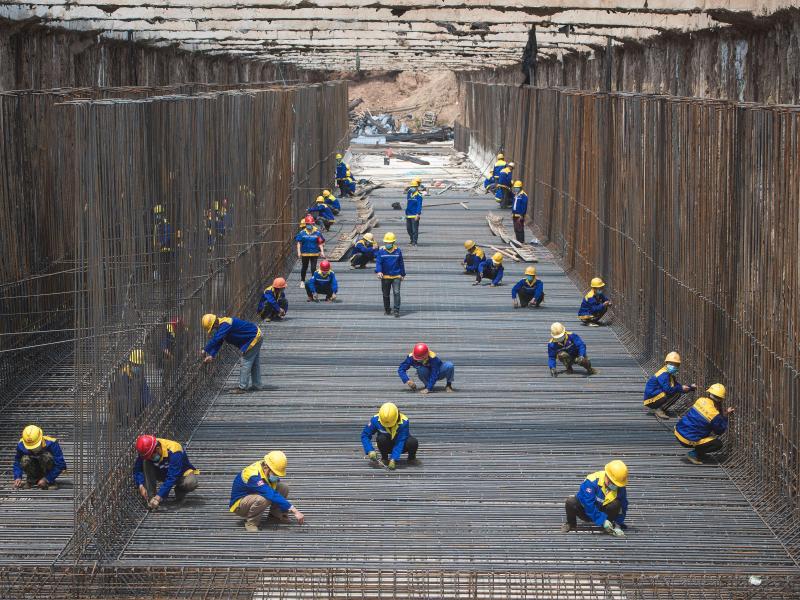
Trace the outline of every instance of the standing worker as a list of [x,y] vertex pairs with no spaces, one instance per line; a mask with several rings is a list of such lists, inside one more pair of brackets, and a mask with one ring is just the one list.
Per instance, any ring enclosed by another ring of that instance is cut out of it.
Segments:
[[654,412],[657,417],[666,420],[670,416],[666,411],[679,399],[682,394],[695,390],[697,386],[695,384],[687,385],[680,384],[676,378],[681,362],[681,356],[675,351],[666,354],[664,366],[653,374],[648,380],[645,387],[643,405]]
[[[402,454],[407,454],[409,463],[415,463],[418,449],[418,440],[410,434],[409,418],[400,412],[397,406],[390,402],[385,402],[380,408],[378,414],[374,415],[363,429],[361,435],[362,446],[365,453],[365,457],[372,461],[377,461],[379,452],[381,460],[390,470],[394,470]],[[372,436],[376,436],[377,452],[372,444]]]
[[[253,323],[233,317],[218,317],[213,314],[205,314],[202,318],[202,327],[210,338],[203,351],[204,357],[203,363],[211,363],[225,341],[241,350],[239,386],[233,393],[243,393],[251,389],[256,391],[261,389],[260,362],[260,351],[263,339],[261,329]],[[249,387],[252,380],[252,388]]]
[[485,259],[485,255],[484,250],[477,245],[473,240],[466,240],[464,243],[464,247],[467,252],[463,261],[464,273],[467,274],[473,274],[477,273],[479,266]]
[[59,442],[56,438],[44,435],[42,429],[35,425],[28,425],[23,429],[21,437],[17,445],[13,466],[13,488],[27,487],[28,488],[37,487],[44,490],[53,490],[58,489],[57,478],[67,467]]
[[696,465],[702,465],[706,454],[717,452],[723,448],[723,444],[719,437],[727,431],[730,416],[734,411],[734,407],[729,407],[723,411],[723,403],[726,397],[726,389],[721,383],[715,383],[708,388],[709,398],[701,397],[693,405],[681,418],[675,426],[674,434],[679,443],[686,448],[691,448],[687,454],[687,460]]
[[420,221],[422,210],[423,197],[419,189],[421,183],[419,179],[413,179],[408,189],[407,196],[407,202],[405,210],[407,229],[409,236],[411,246],[416,246],[418,238]]
[[522,188],[522,181],[518,180],[514,182],[512,190],[513,195],[512,214],[513,227],[515,235],[517,241],[521,243],[525,243],[525,219],[527,214],[528,200],[528,195]]
[[346,181],[349,175],[349,167],[343,160],[343,155],[337,152],[336,157],[336,163],[335,180],[340,192],[340,198],[349,195],[347,183]]
[[334,215],[338,215],[340,213],[341,207],[340,201],[327,189],[322,191],[322,196],[326,205],[330,208]]
[[327,260],[320,261],[320,268],[314,272],[312,276],[306,284],[306,290],[309,302],[314,301],[318,301],[318,294],[325,294],[325,301],[330,301],[335,300],[338,292],[338,284],[334,273],[331,269],[331,263]]
[[493,167],[492,172],[492,179],[495,184],[498,182],[499,174],[501,170],[507,166],[503,153],[498,153],[496,157],[496,161]]
[[498,172],[495,190],[495,196],[500,208],[509,208],[512,204],[512,188],[514,163],[510,162]]
[[[150,509],[156,510],[174,487],[176,501],[181,502],[187,494],[197,489],[199,471],[194,468],[180,443],[150,435],[139,435],[135,445],[138,456],[134,464],[133,478],[140,494]],[[156,493],[156,486],[159,481],[163,482]]]
[[512,289],[511,293],[513,306],[517,308],[530,306],[536,308],[540,306],[544,299],[543,282],[536,278],[536,269],[532,266],[528,266],[525,271],[525,275]]
[[552,377],[557,377],[556,360],[562,362],[566,367],[566,373],[573,373],[572,364],[577,364],[585,368],[588,375],[595,375],[598,371],[593,368],[586,354],[586,347],[582,339],[577,335],[566,331],[561,323],[556,322],[551,325],[551,339],[548,345],[548,363]]
[[392,314],[390,299],[390,293],[393,292],[394,298],[394,308],[393,313],[395,317],[399,317],[400,313],[401,295],[400,297],[401,284],[406,275],[402,253],[400,248],[396,246],[396,235],[392,232],[387,232],[383,238],[384,245],[380,248],[376,254],[375,272],[381,281],[384,308],[386,316]]
[[437,381],[444,379],[446,383],[444,391],[453,392],[454,366],[453,362],[444,362],[423,343],[417,343],[412,351],[398,368],[397,373],[401,380],[412,390],[417,390],[417,385],[408,377],[407,372],[411,367],[415,368],[417,374],[424,386],[420,393],[425,394],[432,392]]
[[324,245],[325,239],[323,235],[315,225],[315,219],[310,215],[305,216],[305,226],[298,233],[295,237],[297,251],[297,255],[301,260],[301,278],[300,287],[305,287],[305,280],[309,265],[313,273],[316,269],[317,261],[320,256],[324,258]]
[[315,201],[315,205],[308,208],[307,213],[316,215],[316,222],[321,223],[325,229],[325,231],[329,231],[331,226],[335,221],[335,216],[330,207],[326,204],[324,199],[322,196],[318,196]]
[[273,451],[265,455],[262,461],[253,463],[244,469],[234,478],[229,505],[229,511],[240,517],[245,518],[245,531],[257,533],[262,516],[265,512],[283,522],[288,522],[288,512],[293,515],[298,524],[304,524],[304,515],[287,500],[289,493],[288,485],[280,480],[286,475],[287,457],[282,451]]
[[577,530],[577,517],[586,522],[592,522],[597,526],[603,528],[606,533],[619,537],[624,537],[625,520],[628,507],[628,502],[626,488],[628,480],[628,468],[622,460],[614,460],[605,465],[604,469],[588,475],[585,479],[576,495],[567,497],[565,505],[566,521],[560,530],[564,533]]
[[367,264],[375,260],[377,248],[372,232],[367,232],[355,244],[352,255],[350,259],[351,268],[365,269]]
[[277,320],[282,320],[288,311],[288,299],[286,298],[285,291],[287,284],[285,279],[281,277],[277,277],[273,281],[271,286],[265,288],[257,308],[257,312],[261,318],[268,321]]
[[490,259],[487,259],[480,263],[476,272],[476,281],[472,284],[476,286],[481,284],[482,278],[491,278],[490,287],[495,287],[500,285],[504,274],[503,261],[503,256],[500,252],[496,252]]
[[594,277],[590,283],[591,289],[583,298],[578,314],[580,320],[586,325],[596,327],[601,326],[601,319],[606,313],[612,302],[605,296],[603,291],[605,286],[604,281],[598,277]]

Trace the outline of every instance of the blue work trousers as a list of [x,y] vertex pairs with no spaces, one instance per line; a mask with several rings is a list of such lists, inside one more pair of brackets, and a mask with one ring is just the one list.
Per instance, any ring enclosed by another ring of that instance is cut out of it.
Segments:
[[[454,363],[447,361],[442,363],[437,382],[445,379],[447,384],[451,384],[454,379]],[[427,386],[430,378],[430,368],[425,366],[418,366],[416,370],[418,376],[424,385]]]
[[240,371],[239,388],[245,390],[249,388],[252,381],[252,387],[259,390],[262,386],[260,370],[260,350],[262,345],[263,339],[243,354],[240,360]]

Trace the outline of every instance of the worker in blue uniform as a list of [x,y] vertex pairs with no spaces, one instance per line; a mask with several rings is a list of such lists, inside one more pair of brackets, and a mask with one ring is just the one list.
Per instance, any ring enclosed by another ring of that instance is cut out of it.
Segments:
[[326,204],[324,199],[321,195],[316,198],[315,204],[307,209],[307,213],[311,214],[315,219],[317,223],[321,223],[325,230],[325,231],[329,231],[331,226],[335,221],[335,217],[330,207]]
[[[418,441],[415,437],[410,435],[410,426],[408,417],[400,412],[395,403],[387,402],[380,407],[378,414],[374,415],[363,429],[361,435],[361,442],[366,458],[377,463],[379,454],[382,463],[386,465],[390,470],[394,470],[402,454],[407,454],[409,463],[415,463],[418,449]],[[372,443],[372,437],[376,437],[377,452]]]
[[499,170],[497,177],[495,188],[495,200],[499,203],[499,207],[504,209],[512,206],[512,192],[513,174],[514,162],[509,162],[506,166]]
[[225,342],[237,347],[241,352],[239,386],[233,393],[243,393],[251,389],[258,390],[262,387],[260,371],[260,351],[262,344],[262,333],[259,327],[253,323],[233,317],[218,317],[214,314],[204,314],[201,322],[204,330],[210,338],[203,351],[205,364],[212,362]]
[[327,189],[322,191],[322,196],[326,205],[330,208],[334,215],[338,215],[340,213],[341,207],[340,201]]
[[410,245],[416,246],[418,241],[419,227],[422,211],[423,197],[419,189],[421,183],[419,179],[413,179],[408,189],[407,196],[407,201],[405,211],[407,230],[410,240]]
[[600,277],[594,277],[590,283],[591,290],[584,296],[577,315],[584,325],[596,327],[602,325],[601,320],[606,313],[611,303],[609,299],[604,293],[605,283]]
[[305,281],[309,266],[312,272],[316,270],[317,262],[318,258],[325,256],[324,244],[325,240],[324,236],[315,224],[315,220],[313,216],[307,215],[304,220],[304,227],[299,231],[295,237],[297,256],[301,260],[300,287],[305,287]]
[[257,307],[257,312],[261,318],[267,321],[280,321],[285,317],[288,311],[288,300],[285,294],[287,283],[283,277],[278,277],[273,280],[271,285],[265,288]]
[[35,425],[28,425],[23,429],[21,437],[16,447],[16,452],[13,464],[13,488],[28,488],[37,487],[44,490],[54,490],[58,488],[56,481],[59,476],[67,467],[60,444],[56,438],[44,435],[42,429]]
[[331,268],[331,263],[324,259],[320,264],[320,268],[314,272],[312,276],[306,283],[306,290],[309,302],[318,300],[319,295],[325,295],[325,301],[331,301],[335,300],[338,292],[338,283],[335,274]]
[[492,170],[489,170],[485,175],[483,183],[484,191],[485,193],[494,192],[494,187],[495,183],[494,176]]
[[498,153],[496,157],[496,161],[493,166],[492,171],[492,179],[495,184],[498,182],[499,174],[501,170],[507,166],[504,155],[503,153]]
[[356,182],[349,169],[345,172],[345,177],[343,183],[345,191],[348,197],[354,197],[356,190]]
[[[396,244],[396,235],[392,232],[387,232],[383,238],[384,245],[380,248],[376,254],[375,274],[381,280],[381,284],[385,314],[389,315],[393,313],[395,317],[400,317],[401,294],[400,296],[401,284],[406,274],[402,252]],[[392,312],[390,296],[393,292],[394,308]]]
[[343,160],[343,155],[337,152],[336,157],[336,161],[335,180],[340,192],[340,198],[349,195],[348,187],[346,182],[350,168]]
[[703,459],[709,454],[723,450],[723,444],[719,437],[727,431],[730,417],[734,411],[733,406],[723,410],[723,403],[726,397],[726,389],[721,383],[715,383],[706,390],[710,397],[699,398],[693,405],[681,418],[675,426],[674,434],[679,443],[690,450],[687,454],[687,461],[697,465],[703,465]]
[[399,366],[397,372],[402,382],[406,384],[412,391],[417,389],[416,383],[409,378],[407,372],[410,368],[414,367],[419,378],[424,386],[420,393],[427,394],[432,392],[437,381],[446,380],[445,391],[453,393],[454,367],[452,362],[444,362],[423,343],[419,343],[414,346],[413,350]]
[[[137,456],[133,470],[133,478],[140,494],[150,509],[156,510],[174,488],[176,501],[181,502],[187,494],[198,488],[198,470],[193,466],[181,444],[175,441],[150,435],[140,435],[136,441]],[[157,482],[162,483],[156,492]]]
[[577,518],[603,528],[605,532],[616,537],[624,537],[625,522],[628,506],[627,492],[628,468],[622,460],[613,460],[605,465],[604,469],[587,475],[576,495],[567,497],[565,504],[566,520],[561,529],[563,533],[577,530]]
[[375,260],[375,256],[378,249],[375,241],[374,236],[371,232],[367,232],[357,241],[353,249],[353,252],[350,258],[350,263],[352,268],[365,269],[366,265]]
[[536,269],[532,266],[528,266],[525,271],[525,276],[513,286],[511,293],[514,308],[527,307],[531,307],[538,308],[542,303],[544,299],[543,282],[536,277]]
[[525,243],[525,221],[527,213],[528,201],[528,195],[523,189],[522,181],[518,180],[514,182],[512,190],[513,200],[511,207],[513,227],[516,239],[521,243]]
[[478,265],[478,269],[475,273],[476,279],[473,285],[480,285],[483,278],[491,279],[490,287],[495,287],[501,285],[504,272],[503,261],[503,256],[500,252],[496,252],[492,257],[483,261]]
[[566,366],[566,373],[573,373],[572,364],[577,364],[585,368],[588,375],[595,375],[598,371],[593,368],[586,352],[586,347],[582,339],[577,335],[566,331],[561,323],[556,322],[551,325],[551,337],[548,347],[548,364],[552,377],[557,377],[556,364],[557,359]]
[[645,387],[643,403],[646,408],[653,410],[658,418],[665,419],[671,416],[666,412],[683,394],[695,390],[697,386],[695,384],[683,385],[677,381],[676,377],[681,363],[681,356],[675,351],[666,354],[664,366],[653,374],[648,380]]
[[229,511],[237,516],[245,519],[245,531],[250,532],[257,532],[264,512],[282,522],[288,522],[288,515],[292,514],[298,524],[302,525],[305,521],[304,514],[288,501],[289,489],[287,484],[280,480],[286,475],[287,459],[282,451],[271,451],[260,461],[251,464],[243,469],[233,480],[229,505]]
[[462,262],[465,274],[473,274],[477,273],[480,264],[486,259],[484,250],[472,240],[465,240],[464,245],[466,252],[464,260]]

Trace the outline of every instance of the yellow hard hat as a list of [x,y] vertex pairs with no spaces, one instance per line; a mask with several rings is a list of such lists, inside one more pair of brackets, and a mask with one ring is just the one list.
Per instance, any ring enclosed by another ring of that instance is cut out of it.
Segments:
[[320,195],[316,197],[316,202],[319,203],[324,203],[324,197]]
[[513,168],[515,165],[516,164],[512,161],[509,161],[507,164],[507,166]]
[[708,393],[720,399],[726,399],[726,390],[725,386],[719,383],[715,383],[710,386],[707,390]]
[[326,197],[331,195],[331,194],[330,190],[326,189],[322,192],[323,197]]
[[550,329],[551,335],[554,339],[559,340],[564,337],[565,333],[565,327],[560,322],[556,322],[552,324]]
[[372,242],[374,241],[374,235],[370,232],[364,234],[364,238]]
[[384,427],[389,428],[394,427],[399,417],[399,412],[398,408],[394,403],[386,402],[380,407],[378,415],[379,421]]
[[518,180],[514,182],[512,187],[518,188],[522,188],[523,186],[523,185],[522,181]]
[[23,429],[21,440],[25,448],[29,450],[34,450],[40,447],[42,443],[43,433],[40,427],[33,425],[28,425]]
[[504,154],[502,153],[498,153],[497,155],[497,159],[500,160],[504,159]]
[[604,471],[613,484],[619,487],[626,487],[628,480],[628,469],[625,463],[620,460],[613,460],[605,465]]
[[144,353],[142,349],[137,348],[130,353],[129,360],[132,364],[142,365],[144,360]]
[[411,182],[411,186],[419,186],[421,182],[422,181],[418,178],[414,178]]
[[593,288],[601,288],[605,286],[604,282],[601,278],[597,277],[596,277],[591,280],[590,285]]
[[351,171],[348,169],[346,172],[346,176],[349,177],[351,176]]
[[503,259],[503,254],[499,252],[496,252],[492,257],[493,262],[498,263],[502,263]]
[[163,206],[160,204],[158,204],[153,207],[153,213],[156,214],[161,214],[165,211],[163,211]]
[[338,161],[338,159],[342,159],[343,157],[343,155],[339,153],[337,153],[335,157]]
[[286,473],[287,459],[286,455],[281,451],[270,451],[263,459],[271,471],[280,477],[284,477]]
[[525,275],[535,276],[536,275],[536,271],[535,267],[531,266],[530,266],[525,269]]
[[680,364],[681,362],[681,358],[680,356],[677,352],[673,351],[667,354],[665,358],[665,363],[669,362],[670,363]]
[[386,243],[393,242],[391,243],[396,242],[396,235],[392,232],[388,232],[384,235],[383,240],[383,242]]
[[217,319],[217,315],[208,313],[208,314],[203,315],[201,322],[203,328],[207,334],[211,331]]
[[464,248],[468,250],[469,250],[475,246],[476,245],[474,241],[472,240],[466,240],[464,243]]

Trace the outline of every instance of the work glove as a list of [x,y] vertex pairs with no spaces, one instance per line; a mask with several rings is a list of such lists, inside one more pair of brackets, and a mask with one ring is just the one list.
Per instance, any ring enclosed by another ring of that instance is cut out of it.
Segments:
[[393,459],[391,459],[388,464],[388,469],[391,470],[395,470],[396,468],[396,461]]
[[520,307],[520,303],[518,299],[513,299],[513,306],[514,308],[518,308]]
[[606,533],[613,533],[614,526],[613,525],[608,519],[606,519],[603,524],[603,528]]
[[424,388],[419,392],[422,394],[429,394],[430,392],[430,390],[426,388]]
[[377,453],[375,450],[371,451],[367,454],[367,458],[371,461],[377,461],[378,457]]
[[557,377],[557,371],[555,368],[551,368],[550,371],[552,377]]
[[159,509],[158,508],[160,504],[160,500],[158,496],[155,496],[150,500],[147,507],[153,510]]
[[625,537],[625,533],[619,525],[615,525],[611,531],[612,535],[616,537]]
[[416,384],[413,381],[409,380],[406,385],[412,390],[416,390],[417,388]]

